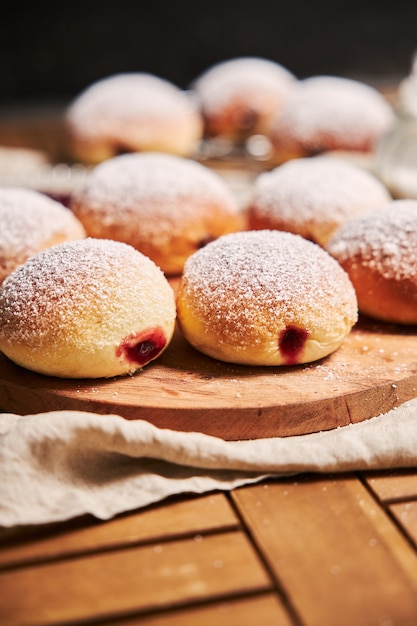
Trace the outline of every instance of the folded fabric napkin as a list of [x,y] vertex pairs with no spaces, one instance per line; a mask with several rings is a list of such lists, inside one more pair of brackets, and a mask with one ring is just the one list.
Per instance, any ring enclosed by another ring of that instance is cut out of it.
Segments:
[[139,508],[179,493],[200,493],[216,490],[227,490],[271,476],[293,475],[304,472],[340,472],[371,469],[417,467],[417,398],[387,413],[360,423],[307,435],[244,441],[228,441],[198,433],[188,433],[158,428],[143,420],[129,421],[117,415],[105,415],[76,411],[59,411],[23,416],[0,413],[0,525],[5,527],[61,521],[89,513],[100,519],[107,519],[119,513]]

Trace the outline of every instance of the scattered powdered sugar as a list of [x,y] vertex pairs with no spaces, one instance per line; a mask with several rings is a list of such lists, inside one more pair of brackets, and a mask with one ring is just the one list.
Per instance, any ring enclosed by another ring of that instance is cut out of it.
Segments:
[[315,228],[319,231],[331,225],[336,226],[347,219],[387,204],[391,199],[387,189],[375,176],[358,166],[343,160],[331,157],[317,156],[292,160],[268,172],[261,174],[255,182],[251,208],[258,218],[268,218],[273,222],[274,218],[296,229],[302,228],[311,223],[315,224]]
[[[47,340],[53,342],[55,333],[63,340],[63,334],[67,343],[74,346],[79,342],[88,341],[88,330],[93,328],[97,345],[109,342],[109,337],[120,341],[118,333],[125,320],[132,320],[141,307],[151,308],[157,318],[166,319],[167,299],[161,301],[158,280],[167,282],[162,273],[152,261],[127,244],[106,240],[87,239],[57,245],[32,257],[8,276],[0,288],[0,341],[8,344],[29,342],[31,346],[40,346]],[[173,306],[172,317],[176,313]]]
[[105,129],[108,123],[116,119],[129,123],[142,119],[150,120],[162,117],[173,120],[187,116],[197,110],[192,98],[175,85],[157,76],[151,74],[136,72],[113,75],[95,82],[84,90],[72,103],[68,108],[66,117],[69,124],[76,128],[82,128],[85,132],[89,132],[89,127]]
[[201,249],[186,261],[183,277],[183,288],[190,306],[198,319],[210,319],[211,330],[221,336],[226,334],[237,345],[245,341],[243,334],[253,329],[253,333],[257,335],[268,333],[269,329],[296,323],[308,329],[326,333],[335,326],[340,327],[340,319],[355,322],[357,317],[356,296],[347,275],[337,262],[323,249],[297,235],[276,231],[248,231],[223,236]]
[[31,254],[46,246],[55,239],[63,240],[80,238],[85,236],[83,227],[76,217],[64,206],[39,192],[29,189],[14,187],[2,187],[0,191],[0,266],[6,266],[15,261],[19,262]]
[[384,277],[390,279],[394,278],[398,280],[415,277],[417,264],[417,200],[406,199],[392,201],[383,208],[346,223],[329,242],[327,249],[340,263],[359,258],[363,266],[371,267]]
[[347,144],[360,147],[365,140],[373,142],[394,123],[395,118],[392,108],[379,92],[369,85],[350,79],[331,76],[315,76],[297,82],[295,87],[278,116],[273,131],[274,141],[280,142],[280,137],[292,137],[311,149],[322,149],[321,145],[316,145],[323,137],[327,140],[332,137],[343,141],[342,145]]
[[84,186],[74,196],[72,208],[82,221],[84,215],[93,216],[99,230],[101,225],[108,227],[115,225],[122,225],[128,229],[139,231],[144,237],[149,230],[149,235],[165,231],[171,237],[174,231],[180,233],[185,229],[183,220],[187,215],[195,219],[201,206],[221,206],[223,211],[234,214],[240,210],[231,191],[219,175],[200,163],[182,157],[159,153],[137,153],[115,157],[97,166],[90,174]]
[[227,105],[236,98],[247,96],[251,93],[251,99],[258,98],[262,101],[266,94],[277,97],[281,101],[290,91],[296,79],[290,71],[281,65],[268,59],[253,57],[243,57],[225,61],[215,65],[208,69],[194,82],[192,86],[202,106],[207,113],[215,112],[220,108]]

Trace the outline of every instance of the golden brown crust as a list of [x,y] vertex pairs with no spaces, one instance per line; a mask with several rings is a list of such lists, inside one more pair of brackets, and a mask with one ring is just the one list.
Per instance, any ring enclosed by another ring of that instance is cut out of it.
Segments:
[[273,148],[272,160],[281,163],[292,158],[299,158],[336,150],[363,152],[372,151],[380,137],[391,127],[395,120],[394,114],[389,104],[377,90],[361,82],[345,78],[330,76],[315,76],[298,82],[273,123],[270,132],[270,138]]
[[384,207],[367,215],[348,222],[337,232],[327,245],[327,249],[348,273],[356,290],[360,312],[375,319],[402,324],[417,324],[417,200],[394,200]]
[[338,158],[326,156],[318,156],[293,160],[262,174],[255,180],[254,189],[248,212],[249,229],[273,229],[293,232],[324,246],[337,229],[348,220],[385,205],[391,200],[391,196],[383,184],[369,172],[358,166]]
[[372,318],[387,322],[411,325],[417,324],[417,275],[399,279],[395,277],[384,277],[377,268],[363,267],[361,256],[357,256],[345,261],[341,264],[350,277],[355,288],[361,313]]

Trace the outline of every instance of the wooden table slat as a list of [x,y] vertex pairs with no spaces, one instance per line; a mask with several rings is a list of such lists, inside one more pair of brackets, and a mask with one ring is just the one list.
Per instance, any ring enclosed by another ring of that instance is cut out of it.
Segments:
[[383,472],[373,473],[366,478],[367,483],[370,488],[375,494],[381,502],[389,502],[413,499],[417,499],[417,470],[413,469],[406,469],[404,470],[397,470],[390,473]]
[[416,623],[417,609],[417,557],[402,534],[356,477],[340,477],[333,479],[328,478],[283,482],[276,484],[260,485],[235,491],[233,497],[248,527],[273,572],[305,626],[319,626],[334,624],[341,626],[379,624],[383,616],[391,624]]
[[235,531],[224,534],[133,548],[8,571],[0,573],[0,623],[4,626],[38,624],[55,626],[61,622],[94,619],[103,619],[132,612],[146,611],[231,595],[252,593],[271,589],[271,582],[246,537],[242,532]]
[[403,529],[409,538],[414,544],[414,546],[417,550],[417,501],[408,502],[393,504],[388,507],[394,518]]
[[118,621],[113,626],[152,626],[214,626],[253,626],[257,624],[264,626],[290,626],[294,625],[279,598],[273,594],[261,594],[263,595],[243,599],[231,600],[203,606],[189,608],[182,610],[176,610],[166,613],[133,619]]
[[99,551],[105,549],[172,538],[192,534],[201,534],[214,531],[236,529],[240,524],[224,494],[215,494],[192,499],[168,503],[114,519],[105,523],[98,521],[63,525],[59,524],[50,529],[37,530],[24,529],[23,533],[11,537],[6,534],[3,542],[0,536],[0,569],[32,562],[61,558],[68,555]]

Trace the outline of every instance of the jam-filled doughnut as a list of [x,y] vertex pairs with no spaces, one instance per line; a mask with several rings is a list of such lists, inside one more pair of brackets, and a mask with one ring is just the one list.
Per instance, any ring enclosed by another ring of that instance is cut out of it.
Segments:
[[115,157],[95,167],[83,186],[74,195],[71,205],[73,212],[83,224],[89,236],[119,240],[131,245],[149,257],[168,275],[181,273],[186,258],[207,242],[223,234],[241,229],[244,223],[244,218],[232,192],[218,174],[198,162],[178,156],[156,153],[142,153]]
[[29,189],[17,187],[2,187],[0,192],[0,284],[19,265],[38,252],[61,242],[81,239],[86,236],[85,231],[80,221],[65,207],[42,193]]
[[346,223],[328,243],[327,249],[348,273],[357,293],[358,304],[360,312],[372,318],[388,322],[402,324],[417,324],[417,200],[393,200],[383,208]]
[[323,248],[297,235],[278,231],[248,231],[223,236],[197,252],[187,260],[177,294],[177,319],[184,336],[196,349],[218,360],[249,365],[291,365],[318,360],[328,355],[339,347],[357,320],[357,304],[355,292],[346,272]]
[[151,74],[139,72],[112,75],[95,82],[78,95],[68,107],[65,118],[70,152],[75,159],[90,163],[98,163],[121,153],[141,151],[159,151],[188,156],[193,154],[198,147],[202,136],[203,125],[200,113],[189,94],[167,80]]
[[205,135],[225,137],[235,140],[243,138],[251,134],[265,133],[271,120],[280,109],[292,88],[296,78],[287,68],[271,60],[257,57],[239,57],[217,63],[202,73],[192,84],[192,89],[196,96],[204,121]]
[[260,174],[254,183],[253,193],[248,209],[249,228],[258,230],[267,229],[282,230],[298,234],[323,246],[338,228],[348,220],[380,207],[389,202],[391,197],[385,186],[371,173],[356,165],[338,158],[322,156],[290,160],[270,171]]
[[160,355],[170,343],[174,329],[176,316],[174,292],[160,269],[149,259],[128,245],[117,241],[87,239],[59,244],[32,257],[8,276],[0,288],[0,350],[16,364],[42,374],[67,378],[98,378],[132,374]]
[[368,153],[372,151],[381,137],[394,123],[395,118],[392,108],[383,96],[374,88],[357,80],[333,76],[315,76],[298,81],[272,125],[269,137],[272,143],[273,159],[279,163],[291,158],[302,157],[335,150]]

